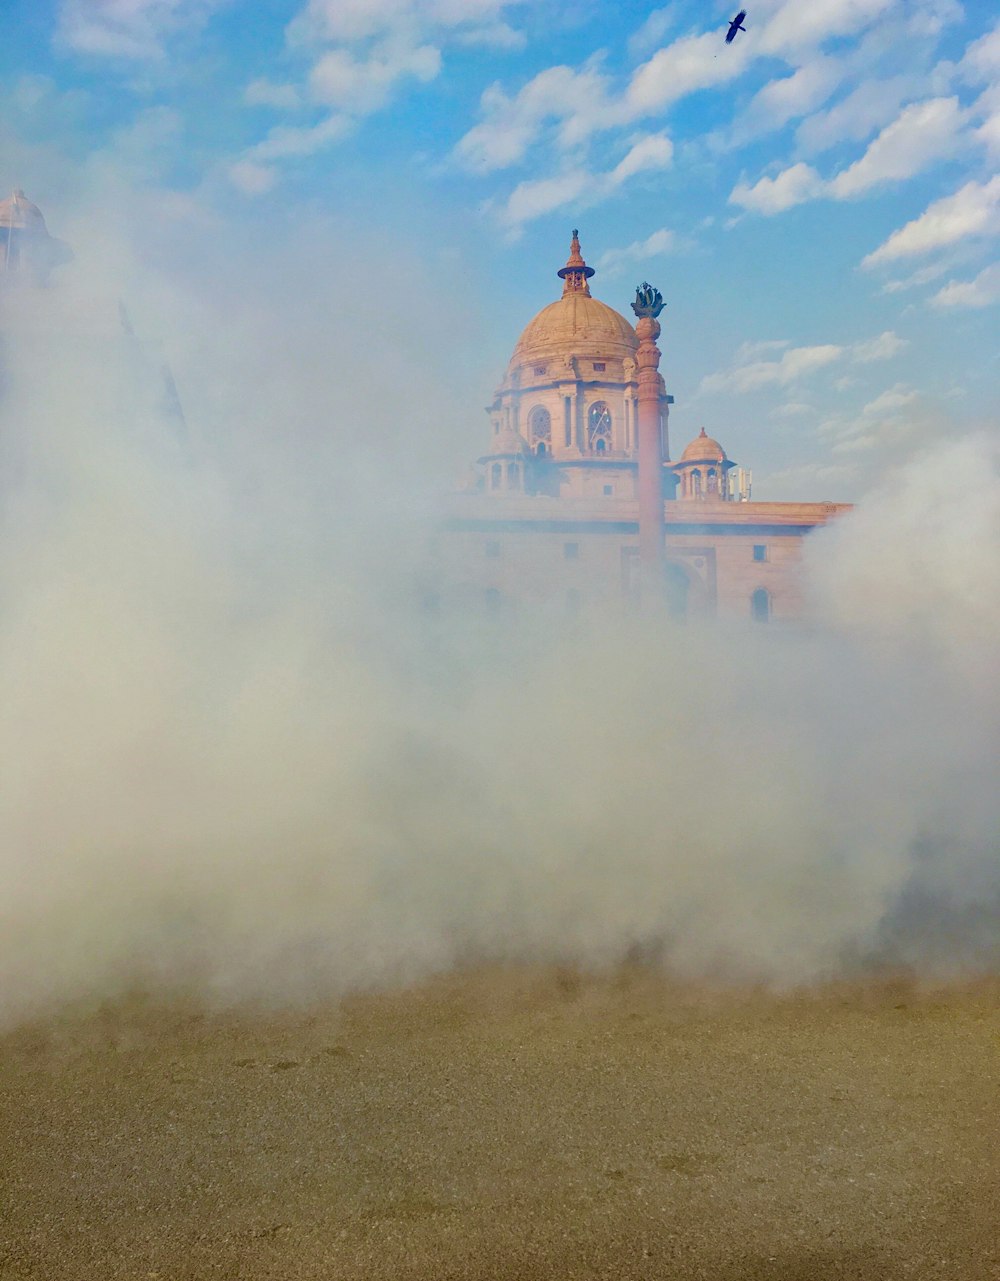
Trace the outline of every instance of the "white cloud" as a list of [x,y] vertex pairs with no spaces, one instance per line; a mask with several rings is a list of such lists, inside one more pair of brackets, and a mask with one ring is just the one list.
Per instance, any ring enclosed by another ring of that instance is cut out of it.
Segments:
[[508,99],[499,84],[494,84],[483,92],[481,104],[489,118],[468,131],[455,146],[453,155],[464,168],[477,173],[487,173],[513,165],[522,159],[536,138],[543,118],[518,110],[517,101]]
[[858,363],[870,363],[890,359],[906,348],[909,344],[908,340],[901,338],[891,330],[887,330],[877,337],[873,339],[856,343],[851,349],[851,358]]
[[292,21],[287,32],[292,43],[311,41],[351,41],[368,39],[398,27],[401,22],[412,14],[411,0],[309,0],[305,10]]
[[566,66],[550,67],[534,77],[511,99],[498,83],[488,87],[481,97],[481,107],[485,119],[466,133],[454,148],[454,156],[466,168],[481,174],[507,167],[521,160],[549,121],[557,124],[557,141],[565,147],[578,142],[603,119],[608,124],[611,112],[605,78],[594,66],[589,65],[578,71]]
[[860,159],[832,179],[829,185],[829,194],[838,199],[854,197],[881,183],[904,180],[917,174],[934,162],[951,155],[958,149],[959,136],[967,120],[967,115],[960,107],[957,97],[933,99],[910,105],[877,136]]
[[814,109],[826,100],[840,82],[844,73],[844,66],[836,59],[818,56],[796,70],[792,75],[772,80],[756,93],[747,106],[734,132],[741,138],[753,135],[763,128],[776,129]]
[[650,259],[670,253],[677,248],[678,241],[674,232],[666,228],[661,228],[643,240],[636,241],[625,247],[609,249],[603,253],[596,263],[597,269],[612,277],[620,275],[627,266],[646,262]]
[[827,344],[804,347],[788,347],[779,359],[771,361],[758,360],[738,365],[730,370],[705,376],[699,387],[699,393],[730,391],[745,393],[773,385],[784,387],[821,368],[840,360],[845,354],[845,347]]
[[[427,83],[439,76],[443,64],[442,47],[446,42],[509,49],[524,47],[524,36],[505,21],[505,14],[527,0],[310,0],[288,26],[285,32],[289,45],[313,52],[315,59],[306,79],[309,99],[352,116],[366,116],[384,107],[404,81]],[[294,86],[272,86],[268,81],[255,81],[248,91],[248,100],[275,106],[293,106]]]
[[743,41],[724,48],[724,56],[719,56],[720,44],[718,31],[707,33],[682,37],[657,53],[636,70],[626,91],[625,104],[628,115],[633,118],[660,111],[672,103],[697,90],[720,85],[738,77],[749,64],[751,57],[750,46]]
[[264,140],[247,150],[244,157],[252,164],[290,157],[301,157],[311,155],[341,139],[350,131],[354,123],[349,116],[334,114],[313,126],[297,127],[278,126],[272,129]]
[[211,9],[224,0],[63,0],[58,13],[57,39],[78,53],[136,60],[156,59],[164,56],[164,40],[183,30],[200,28]]
[[789,401],[771,411],[771,416],[779,418],[791,418],[808,416],[817,412],[815,407],[805,402]]
[[518,51],[526,47],[527,37],[523,32],[515,29],[505,22],[497,21],[478,27],[456,32],[454,38],[456,44],[471,47],[479,47]]
[[965,79],[974,83],[982,83],[992,81],[1000,71],[1000,21],[991,30],[968,45],[959,65],[960,72]]
[[896,383],[865,404],[856,416],[836,415],[824,421],[818,429],[818,434],[830,441],[830,453],[837,457],[883,453],[889,458],[902,449],[909,450],[933,436],[938,424],[937,416],[929,413],[920,393],[906,384]]
[[[822,117],[813,115],[802,133],[819,150],[847,136],[861,139],[893,116],[907,95],[928,91],[928,80],[915,73],[894,78],[886,91],[878,73],[870,75],[847,56],[825,56],[819,51],[824,42],[861,35],[883,17],[896,22],[899,0],[762,0],[750,18],[755,35],[726,46],[721,39],[724,24],[706,32],[685,34],[655,52],[634,71],[623,93],[615,93],[610,77],[600,71],[594,60],[582,70],[560,65],[542,71],[513,95],[496,83],[483,94],[481,120],[458,142],[453,155],[464,167],[482,174],[517,163],[545,136],[545,125],[555,124],[555,142],[565,150],[598,133],[661,114],[674,103],[698,91],[721,87],[740,77],[757,57],[776,55],[792,63],[792,73],[773,80],[756,93],[731,132],[734,139],[782,125],[824,102],[848,73],[862,75],[871,82]],[[746,196],[749,207],[785,208],[817,193],[819,183],[804,169],[794,165],[786,176],[737,187],[737,204]],[[907,0],[919,30],[930,32],[957,18],[958,0]],[[633,55],[662,38],[680,10],[673,3],[652,11],[630,42]],[[406,7],[409,0],[374,0],[375,5],[389,4]],[[339,0],[314,0],[314,5],[335,8]],[[890,136],[883,144],[885,150],[901,141]],[[884,45],[889,27],[883,23],[879,36]],[[845,190],[856,179],[844,179]],[[877,154],[868,162],[874,171]]]
[[[729,369],[709,375],[701,381],[699,392],[735,391],[745,393],[769,386],[788,386],[823,368],[843,360],[865,364],[892,358],[907,346],[908,342],[891,331],[885,331],[876,338],[857,342],[849,346],[831,344],[791,347],[786,340],[743,344],[737,352],[733,366]],[[761,359],[775,351],[782,351],[777,359]]]
[[919,96],[921,81],[911,74],[884,78],[867,78],[853,91],[827,111],[814,114],[801,123],[796,132],[796,141],[800,149],[808,154],[817,154],[846,142],[860,142],[893,119],[907,98]]
[[835,464],[825,463],[805,463],[771,472],[757,472],[761,489],[766,485],[769,498],[799,500],[804,491],[815,490],[818,483],[829,486],[832,493],[842,492],[845,484],[854,479],[854,469],[841,463]]
[[922,286],[938,278],[948,270],[948,262],[937,262],[924,267],[904,278],[888,281],[882,286],[880,293],[890,294]]
[[264,194],[273,188],[279,176],[273,162],[311,156],[344,138],[356,125],[354,118],[342,113],[334,113],[314,125],[301,127],[277,126],[271,129],[262,141],[248,148],[241,157],[229,166],[227,173],[230,182],[246,195],[255,196]]
[[[792,61],[800,62],[802,74],[795,84],[774,92],[780,98],[783,92],[808,105],[810,99],[821,101],[822,81],[833,69],[816,55],[803,61],[802,54],[817,49],[825,40],[857,34],[894,6],[895,0],[781,0],[772,13],[757,19],[753,39],[740,36],[734,44],[720,47],[721,28],[681,37],[659,51],[635,71],[626,93],[626,110],[632,118],[656,112],[695,91],[724,84],[740,76],[754,58],[763,55],[792,55]],[[752,13],[747,27],[756,21]]]
[[997,81],[982,93],[970,109],[970,114],[983,121],[974,131],[975,140],[985,147],[988,152],[1000,157],[1000,73],[998,73]]
[[291,84],[277,84],[265,78],[260,78],[249,83],[244,92],[244,101],[251,106],[266,106],[282,109],[294,110],[302,105],[301,95],[297,87]]
[[[497,20],[507,9],[515,9],[529,3],[531,0],[413,0],[414,9],[432,21],[447,26],[460,26],[464,24],[482,24]],[[338,5],[341,0],[334,0]]]
[[791,343],[787,340],[758,340],[743,342],[737,351],[735,361],[737,365],[746,364],[759,359],[770,352],[782,351],[790,347]]
[[763,362],[740,371],[742,388],[765,385],[770,382],[785,386],[841,358],[844,351],[843,347],[828,344],[807,347],[789,348],[774,365]]
[[902,181],[916,175],[936,161],[952,156],[961,146],[963,130],[969,118],[968,113],[960,108],[957,97],[933,99],[910,105],[871,143],[862,157],[827,182],[810,166],[802,161],[772,178],[763,177],[753,187],[741,182],[730,194],[730,202],[759,213],[772,215],[812,199],[827,197],[840,200],[854,198],[883,183]]
[[502,23],[504,12],[517,6],[526,0],[310,0],[305,9],[289,24],[288,35],[291,43],[360,41],[434,27],[488,30]]
[[611,186],[617,186],[641,172],[666,168],[670,165],[673,157],[673,144],[665,134],[659,133],[641,138],[634,143],[627,154],[608,176]]
[[347,48],[335,48],[322,55],[309,74],[309,90],[316,101],[358,115],[369,114],[385,104],[398,81],[410,77],[426,83],[435,78],[441,69],[441,53],[436,47],[428,45],[410,46],[404,43],[388,42],[377,47],[366,58],[356,59]]
[[132,182],[163,181],[166,170],[181,149],[183,142],[183,116],[173,108],[161,105],[142,109],[129,121],[114,131],[104,152],[105,161],[113,159],[115,167],[127,172]]
[[274,168],[245,160],[241,160],[233,163],[229,168],[228,173],[229,180],[241,191],[248,196],[257,196],[265,194],[273,188],[277,181],[278,175]]
[[677,3],[673,3],[651,11],[644,22],[629,39],[628,48],[631,57],[636,58],[644,56],[659,45],[671,27],[675,25],[679,15]]
[[825,183],[811,166],[800,162],[773,178],[763,177],[752,188],[745,183],[738,184],[730,194],[729,201],[749,210],[767,215],[778,213],[824,194]]
[[923,441],[924,435],[919,424],[898,413],[890,413],[882,418],[861,417],[853,422],[841,426],[840,437],[831,447],[831,454],[838,455],[869,452],[879,450],[895,452],[905,448],[909,453]]
[[577,168],[553,177],[523,182],[515,188],[502,211],[501,220],[511,228],[516,228],[537,217],[573,202],[583,200],[590,206],[610,195],[630,178],[641,172],[659,170],[671,164],[673,149],[670,140],[663,133],[637,138],[621,162],[609,172],[594,174]]
[[512,192],[503,210],[502,220],[511,227],[517,227],[576,200],[593,186],[593,176],[583,170],[574,170],[552,177],[522,182]]
[[955,243],[967,237],[1000,234],[1000,175],[985,183],[969,182],[953,194],[933,202],[921,215],[893,233],[885,242],[863,260],[862,266],[868,268],[897,259],[921,255]]
[[778,54],[817,46],[828,39],[853,35],[865,29],[895,4],[894,0],[792,0],[783,0],[775,13],[765,25],[760,38],[761,53]]
[[908,32],[918,37],[937,37],[947,24],[963,21],[965,11],[959,0],[922,0],[910,17],[908,23]]
[[950,280],[930,301],[937,308],[961,307],[983,308],[1000,301],[1000,262],[985,267],[973,280],[967,281]]
[[862,414],[870,417],[884,415],[889,412],[895,412],[913,403],[919,398],[917,392],[902,383],[897,383],[864,405],[862,409]]

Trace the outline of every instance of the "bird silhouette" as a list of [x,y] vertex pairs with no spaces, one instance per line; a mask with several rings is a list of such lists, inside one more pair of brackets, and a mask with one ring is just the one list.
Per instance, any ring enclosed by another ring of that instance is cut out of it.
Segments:
[[725,38],[727,44],[732,43],[735,38],[738,31],[747,31],[743,24],[743,20],[746,16],[746,10],[741,10],[734,19],[730,22],[728,31]]

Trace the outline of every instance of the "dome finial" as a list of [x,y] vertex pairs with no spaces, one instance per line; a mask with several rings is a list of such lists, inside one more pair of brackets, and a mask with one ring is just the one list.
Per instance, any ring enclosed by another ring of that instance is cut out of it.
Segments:
[[557,272],[557,276],[564,280],[563,296],[577,292],[590,296],[588,279],[595,274],[594,269],[588,266],[582,257],[578,230],[573,228],[570,252],[566,265]]

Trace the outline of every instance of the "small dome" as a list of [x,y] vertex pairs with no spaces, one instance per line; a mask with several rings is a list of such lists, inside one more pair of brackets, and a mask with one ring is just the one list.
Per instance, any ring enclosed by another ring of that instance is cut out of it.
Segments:
[[703,427],[698,437],[689,444],[684,450],[681,457],[681,462],[698,461],[722,462],[728,460],[725,452],[719,443],[707,435]]
[[17,189],[6,199],[0,202],[0,227],[21,229],[48,234],[44,218],[39,208],[27,198],[22,190]]

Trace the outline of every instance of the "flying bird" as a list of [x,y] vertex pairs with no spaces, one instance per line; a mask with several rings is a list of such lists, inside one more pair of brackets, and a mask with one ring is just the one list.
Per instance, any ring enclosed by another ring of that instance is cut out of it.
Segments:
[[725,38],[727,44],[732,42],[735,38],[738,31],[747,31],[743,24],[743,20],[746,16],[746,10],[741,10],[734,19],[730,22],[728,31]]

